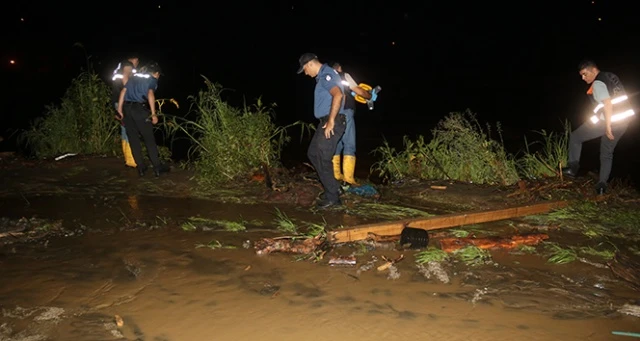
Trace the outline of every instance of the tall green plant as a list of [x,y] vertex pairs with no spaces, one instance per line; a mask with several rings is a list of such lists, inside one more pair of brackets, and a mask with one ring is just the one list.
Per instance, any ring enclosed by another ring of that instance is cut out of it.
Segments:
[[562,167],[567,165],[568,155],[568,143],[571,130],[570,123],[565,119],[564,126],[564,131],[561,133],[548,132],[544,130],[535,132],[540,135],[540,139],[529,143],[525,135],[525,149],[522,156],[518,160],[518,168],[523,176],[530,179],[559,176]]
[[[519,179],[514,158],[507,153],[501,141],[490,139],[490,125],[484,130],[470,111],[463,113],[452,113],[442,120],[432,132],[433,138],[427,143],[421,135],[414,141],[405,136],[404,143],[404,150],[396,152],[387,143],[376,149],[373,153],[382,154],[382,158],[372,166],[372,170],[381,172],[384,177],[399,178],[410,176],[426,179],[447,179],[472,182],[481,184],[490,183],[508,185],[515,183]],[[499,124],[498,133],[500,134]]]
[[117,136],[120,127],[114,122],[114,110],[111,103],[109,86],[93,72],[83,72],[74,79],[63,97],[59,105],[48,105],[44,116],[40,117],[33,121],[30,128],[22,133],[19,138],[37,157],[42,158],[50,157],[69,152],[84,154],[93,154],[114,153],[119,146]]
[[186,134],[193,144],[189,152],[189,158],[193,161],[197,175],[197,180],[204,185],[213,185],[232,180],[247,174],[261,166],[270,166],[279,161],[282,148],[291,138],[286,134],[286,129],[295,125],[305,125],[299,121],[284,127],[277,127],[272,120],[273,108],[266,107],[259,98],[255,105],[237,108],[224,101],[221,97],[222,87],[204,77],[206,88],[200,91],[197,96],[189,96],[192,103],[191,114],[195,114],[195,120],[190,120],[185,118],[173,117],[167,126],[175,131],[179,130]]

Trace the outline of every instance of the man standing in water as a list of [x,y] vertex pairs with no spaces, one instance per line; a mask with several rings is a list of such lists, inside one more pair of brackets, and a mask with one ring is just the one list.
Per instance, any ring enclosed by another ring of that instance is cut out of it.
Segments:
[[346,116],[340,113],[343,107],[343,92],[339,74],[327,64],[320,63],[317,56],[312,53],[305,53],[299,59],[298,75],[304,72],[309,77],[315,78],[316,82],[314,94],[314,115],[319,121],[307,153],[309,159],[317,172],[324,189],[324,193],[317,208],[327,208],[341,204],[339,196],[339,183],[334,177],[332,166],[332,159],[339,141],[343,135],[346,127]]

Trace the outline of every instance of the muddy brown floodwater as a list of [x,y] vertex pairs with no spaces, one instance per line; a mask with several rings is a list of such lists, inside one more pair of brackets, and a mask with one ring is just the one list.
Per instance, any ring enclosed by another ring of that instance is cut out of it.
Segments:
[[[63,231],[27,241],[6,236],[0,249],[0,341],[71,340],[456,340],[613,340],[630,338],[612,335],[612,331],[640,332],[638,318],[617,312],[622,304],[638,299],[638,292],[614,278],[608,269],[578,262],[565,266],[551,265],[536,255],[524,255],[492,250],[492,262],[474,267],[453,263],[429,269],[414,262],[415,251],[373,249],[366,252],[352,245],[339,246],[317,262],[296,259],[293,255],[277,253],[259,257],[249,245],[261,238],[279,236],[272,222],[274,207],[301,221],[326,221],[329,227],[356,223],[360,220],[345,211],[316,213],[295,205],[264,203],[247,204],[215,201],[196,197],[142,193],[136,189],[138,178],[115,166],[119,163],[109,160],[119,181],[101,193],[98,185],[114,175],[106,174],[76,183],[77,190],[68,182],[45,186],[26,182],[27,175],[8,172],[24,183],[19,186],[6,179],[0,210],[2,218],[14,220],[27,216],[62,222]],[[263,221],[241,232],[199,229],[186,231],[179,224],[192,215],[227,220]],[[330,255],[344,255],[357,254],[356,266],[329,267],[327,260]],[[382,256],[395,259],[402,254],[406,257],[386,271],[378,271]],[[171,181],[168,187],[183,188],[177,180],[189,177],[176,171],[160,181]],[[232,248],[196,247],[214,240]],[[45,175],[51,180],[57,176],[53,171]],[[555,239],[572,237],[558,234]]]

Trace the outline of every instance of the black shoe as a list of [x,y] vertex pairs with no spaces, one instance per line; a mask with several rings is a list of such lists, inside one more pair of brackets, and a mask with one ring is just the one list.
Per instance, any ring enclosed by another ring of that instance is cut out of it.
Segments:
[[598,183],[595,188],[596,194],[597,195],[602,195],[606,194],[607,186],[606,184],[602,183]]
[[563,169],[562,167],[562,172],[563,176],[573,178],[577,177],[577,171],[575,168],[569,167],[564,167]]
[[338,206],[341,206],[342,204],[340,200],[334,201],[322,199],[323,200],[320,200],[316,206],[316,208],[321,209],[325,209]]
[[165,164],[161,164],[160,166],[156,167],[154,167],[154,175],[157,177],[159,177],[161,173],[168,173],[170,170],[169,166],[168,166]]
[[142,177],[144,176],[147,169],[147,167],[145,166],[138,166],[137,168],[139,176]]

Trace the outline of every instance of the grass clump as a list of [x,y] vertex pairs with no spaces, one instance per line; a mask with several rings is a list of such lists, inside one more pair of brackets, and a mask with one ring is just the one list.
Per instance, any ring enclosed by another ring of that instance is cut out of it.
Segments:
[[449,254],[443,250],[433,247],[429,247],[424,251],[418,252],[415,256],[415,262],[418,264],[422,264],[432,262],[441,262],[449,259]]
[[69,152],[83,154],[115,154],[118,147],[119,126],[114,119],[115,111],[111,102],[111,89],[98,75],[92,72],[83,72],[74,79],[61,100],[59,105],[50,105],[45,107],[45,115],[33,121],[30,128],[22,133],[19,137],[19,141],[24,144],[37,158],[47,158]]
[[197,96],[189,97],[193,104],[191,113],[196,115],[194,120],[175,117],[169,126],[186,134],[193,144],[188,156],[193,163],[197,174],[197,181],[202,185],[215,185],[234,180],[241,176],[247,175],[261,166],[270,166],[274,163],[279,161],[282,148],[291,138],[285,133],[287,128],[301,123],[297,122],[285,127],[275,125],[272,120],[273,108],[265,106],[259,98],[255,105],[236,108],[222,99],[221,94],[223,89],[219,84],[213,83],[204,76],[206,88],[200,91]]
[[640,224],[640,212],[636,209],[619,206],[612,204],[602,203],[583,200],[574,202],[568,206],[551,212],[547,214],[527,216],[523,219],[537,223],[548,224],[560,224],[565,229],[580,232],[590,238],[617,237],[628,239],[634,239],[638,232]]
[[[503,143],[490,138],[491,129],[488,124],[485,130],[476,119],[474,114],[468,111],[463,113],[452,113],[440,122],[432,132],[433,138],[427,143],[422,135],[415,140],[404,137],[404,150],[397,152],[387,142],[382,146],[375,149],[374,153],[381,155],[381,159],[372,166],[372,170],[379,172],[382,176],[393,179],[400,179],[406,177],[414,177],[424,179],[445,179],[471,182],[479,184],[493,184],[510,185],[516,183],[519,179],[515,159],[506,152]],[[498,123],[498,134],[501,128]]]
[[530,179],[537,179],[547,177],[554,177],[559,176],[562,167],[567,165],[568,155],[568,143],[571,130],[570,123],[565,120],[564,127],[564,131],[560,134],[543,130],[537,132],[541,138],[530,143],[529,144],[525,136],[525,149],[523,155],[518,159],[517,163],[520,174],[524,177]]

